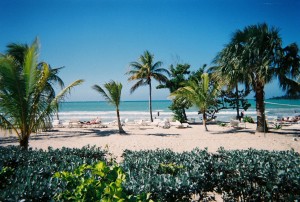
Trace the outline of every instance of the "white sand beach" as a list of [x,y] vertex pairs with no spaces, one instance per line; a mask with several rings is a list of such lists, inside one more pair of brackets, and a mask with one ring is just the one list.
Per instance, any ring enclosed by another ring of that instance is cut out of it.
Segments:
[[[284,126],[281,130],[270,129],[270,133],[259,133],[255,132],[256,124],[251,124],[247,123],[245,128],[233,128],[229,126],[224,127],[217,125],[208,125],[209,132],[205,131],[203,126],[199,124],[195,124],[188,128],[180,129],[173,126],[169,129],[165,129],[154,126],[125,126],[123,127],[127,134],[119,134],[116,126],[110,126],[107,128],[55,128],[47,132],[41,132],[34,134],[30,137],[29,146],[33,148],[44,149],[51,147],[55,148],[70,147],[80,148],[87,145],[95,145],[104,149],[108,147],[109,151],[120,161],[124,150],[145,150],[164,149],[169,148],[176,152],[189,151],[197,147],[201,149],[207,148],[209,152],[216,152],[221,146],[228,150],[237,149],[246,149],[251,148],[267,150],[288,150],[293,149],[300,153],[300,124],[294,124],[290,126]],[[0,131],[0,146],[14,145],[18,145],[17,139],[14,135],[4,131]]]

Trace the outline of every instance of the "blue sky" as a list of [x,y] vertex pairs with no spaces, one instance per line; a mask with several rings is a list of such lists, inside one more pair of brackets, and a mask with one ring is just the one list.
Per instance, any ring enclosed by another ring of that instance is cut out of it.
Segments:
[[[40,55],[40,60],[48,62],[53,67],[66,66],[58,75],[68,84],[77,79],[85,79],[85,84],[73,90],[67,101],[77,101],[102,100],[99,94],[90,87],[95,84],[101,85],[111,80],[120,81],[123,85],[122,100],[148,100],[148,90],[146,86],[137,90],[132,94],[128,93],[133,83],[128,82],[126,73],[129,69],[129,63],[136,60],[146,49],[154,54],[156,61],[160,60],[164,63],[163,67],[169,68],[170,64],[174,64],[178,62],[190,64],[194,71],[204,64],[211,65],[211,61],[230,39],[233,32],[246,26],[264,22],[279,28],[283,41],[283,46],[296,41],[300,46],[300,0],[294,0],[160,0],[12,0],[0,0],[0,52],[4,52],[8,43],[30,43],[38,36],[41,44]],[[266,98],[282,94],[275,82],[266,87]],[[153,89],[153,99],[167,99],[169,91]]]

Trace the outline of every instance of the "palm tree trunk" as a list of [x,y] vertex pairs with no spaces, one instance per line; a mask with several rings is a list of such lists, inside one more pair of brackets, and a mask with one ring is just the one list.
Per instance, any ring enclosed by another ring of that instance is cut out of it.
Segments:
[[259,132],[268,132],[268,129],[265,118],[265,113],[264,96],[264,85],[257,82],[256,87],[256,93],[255,97],[256,99],[256,103],[257,121],[257,127],[256,131]]
[[116,110],[117,114],[117,119],[118,123],[119,133],[125,133],[125,132],[122,127],[122,125],[120,119],[119,109]]
[[29,144],[29,135],[25,134],[22,134],[20,140],[19,138],[20,147],[25,150],[28,150]]
[[151,122],[153,122],[152,111],[152,93],[151,80],[149,83],[149,104],[150,118]]
[[236,83],[236,105],[237,117],[236,117],[240,122],[241,120],[239,112],[239,100],[238,87],[238,83]]
[[204,126],[206,131],[208,131],[208,129],[206,123],[206,114],[204,109],[203,116],[203,126]]
[[186,113],[185,108],[182,108],[183,116],[185,121],[187,121],[187,117]]

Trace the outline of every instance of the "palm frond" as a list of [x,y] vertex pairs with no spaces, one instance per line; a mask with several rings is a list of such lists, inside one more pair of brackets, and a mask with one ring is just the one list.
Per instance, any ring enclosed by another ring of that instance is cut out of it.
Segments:
[[24,70],[23,68],[24,73],[24,77],[26,89],[26,96],[28,97],[32,91],[36,82],[37,77],[37,73],[36,69],[37,65],[37,44],[32,44],[32,46],[28,48],[26,54],[25,53],[24,66]]
[[102,89],[99,85],[96,85],[92,86],[92,88],[102,95],[106,101],[108,101],[110,104],[112,101],[112,100],[109,95],[105,92],[103,88]]
[[73,88],[76,86],[77,86],[83,83],[85,81],[81,79],[80,79],[78,80],[77,80],[73,82],[66,87],[61,91],[59,92],[57,96],[53,99],[52,104],[53,105],[57,106],[57,103],[65,98],[65,97],[72,89]]
[[146,82],[142,79],[140,80],[131,87],[130,92],[131,93],[132,93],[138,88],[142,86],[148,85],[148,83]]

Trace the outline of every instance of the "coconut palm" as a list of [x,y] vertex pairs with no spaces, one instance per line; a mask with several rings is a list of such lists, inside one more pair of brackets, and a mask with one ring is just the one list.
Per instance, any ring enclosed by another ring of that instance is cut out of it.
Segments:
[[139,59],[141,63],[137,62],[131,62],[130,64],[131,70],[126,73],[127,74],[131,76],[127,80],[132,81],[137,80],[137,81],[131,88],[130,92],[132,93],[138,88],[142,86],[148,85],[149,87],[149,104],[150,118],[151,122],[153,122],[152,111],[152,78],[160,83],[165,82],[169,79],[163,74],[165,74],[169,75],[169,71],[163,68],[161,68],[163,62],[159,61],[154,63],[153,58],[154,60],[154,56],[148,51],[145,51],[143,55],[141,55]]
[[171,94],[171,96],[174,96],[180,98],[184,98],[191,102],[194,106],[198,108],[199,112],[202,113],[203,117],[203,124],[205,128],[206,131],[208,131],[206,123],[207,119],[206,115],[208,108],[216,103],[216,98],[218,91],[218,87],[215,82],[215,84],[210,83],[210,79],[208,73],[203,73],[200,77],[196,78],[197,77],[194,77],[188,81],[187,82],[185,86],[180,88]]
[[107,92],[105,92],[105,90],[98,85],[94,85],[92,88],[101,94],[105,99],[108,102],[116,107],[117,118],[119,130],[119,133],[125,133],[125,132],[122,127],[122,125],[120,121],[120,116],[119,109],[121,98],[122,84],[114,81],[110,81],[110,82],[104,84],[104,88],[105,88]]
[[21,148],[27,149],[29,145],[29,138],[32,133],[40,129],[45,129],[51,121],[54,114],[57,110],[58,102],[75,86],[83,82],[83,80],[77,80],[65,88],[56,96],[51,84],[53,76],[50,68],[47,63],[38,63],[38,43],[36,39],[32,45],[27,47],[27,49],[23,55],[25,59],[17,58],[9,54],[0,56],[0,127],[6,129],[13,130],[18,137]]
[[[273,27],[269,28],[266,23],[256,25],[248,26],[242,30],[235,31],[230,43],[221,51],[222,58],[220,65],[223,70],[221,71],[228,73],[236,69],[243,75],[238,77],[247,85],[250,86],[255,93],[257,117],[257,131],[261,132],[268,131],[267,125],[265,120],[264,89],[265,85],[271,81],[276,76],[280,76],[282,80],[281,84],[286,84],[285,87],[292,87],[287,83],[291,83],[296,74],[292,75],[291,73],[291,69],[296,73],[299,69],[299,61],[292,64],[286,62],[292,58],[298,57],[298,52],[290,55],[286,59],[288,51],[282,48],[282,41],[279,35],[278,29]],[[282,67],[285,71],[281,71]],[[288,73],[291,76],[287,76]]]

